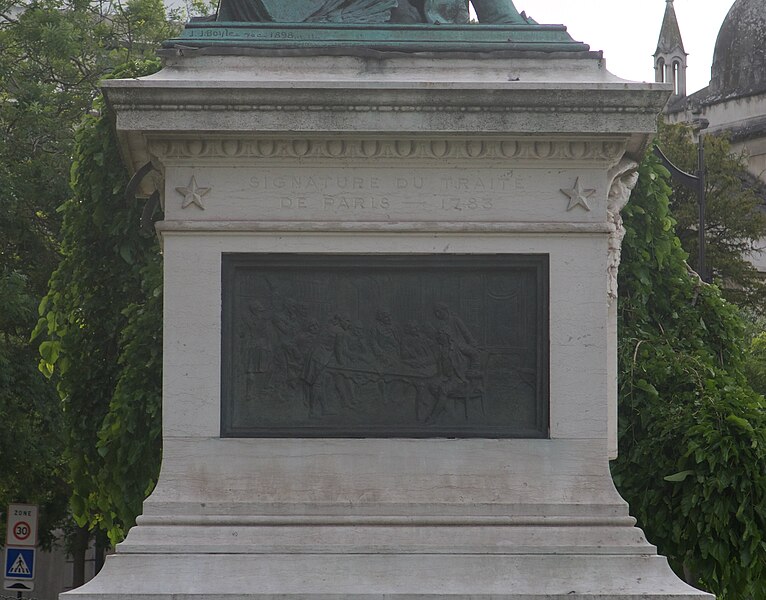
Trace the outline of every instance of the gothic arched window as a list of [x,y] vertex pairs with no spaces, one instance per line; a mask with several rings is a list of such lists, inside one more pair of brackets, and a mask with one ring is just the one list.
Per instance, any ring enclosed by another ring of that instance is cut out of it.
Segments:
[[665,62],[663,58],[659,58],[656,67],[659,78],[656,80],[661,83],[666,83],[666,77]]

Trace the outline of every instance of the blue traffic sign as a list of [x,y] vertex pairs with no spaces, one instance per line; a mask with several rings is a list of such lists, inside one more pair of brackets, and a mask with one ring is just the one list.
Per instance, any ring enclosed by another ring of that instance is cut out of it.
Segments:
[[34,578],[35,548],[20,548],[6,547],[5,566],[5,579],[26,580],[31,580]]

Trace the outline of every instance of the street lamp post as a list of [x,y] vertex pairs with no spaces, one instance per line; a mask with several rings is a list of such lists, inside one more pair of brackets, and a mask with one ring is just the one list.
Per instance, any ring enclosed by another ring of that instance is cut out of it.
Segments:
[[[706,204],[705,181],[705,166],[704,143],[703,134],[701,130],[698,133],[698,167],[696,175],[697,177],[697,195],[699,220],[698,233],[698,267],[703,281],[710,283],[712,279],[709,275],[706,266],[706,242],[705,238],[706,224]],[[707,122],[705,122],[705,127],[707,126]]]
[[706,221],[705,159],[704,148],[704,137],[702,131],[708,127],[709,121],[705,119],[698,119],[693,122],[692,126],[698,137],[698,163],[695,175],[683,171],[670,161],[658,146],[654,145],[654,154],[660,158],[663,165],[670,171],[672,179],[681,185],[697,191],[698,213],[698,252],[697,271],[703,281],[709,283],[713,280],[706,268],[706,243],[705,239]]

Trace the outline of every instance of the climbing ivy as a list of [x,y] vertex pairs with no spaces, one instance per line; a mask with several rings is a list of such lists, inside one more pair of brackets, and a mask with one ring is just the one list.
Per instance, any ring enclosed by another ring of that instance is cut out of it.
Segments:
[[669,207],[668,173],[649,155],[641,166],[639,182],[624,213],[626,230],[620,274],[619,339],[620,389],[620,458],[612,465],[615,482],[648,536],[669,559],[674,570],[692,584],[716,593],[720,600],[766,599],[766,419],[764,398],[752,390],[743,374],[743,324],[737,309],[725,301],[716,287],[703,284],[688,268]]
[[[41,369],[47,375],[57,374],[57,388],[64,409],[65,457],[69,466],[72,489],[71,508],[78,525],[104,529],[115,543],[140,511],[142,500],[156,479],[159,461],[160,394],[161,276],[160,255],[156,239],[142,235],[138,226],[142,208],[136,201],[126,203],[124,193],[128,180],[119,155],[112,116],[106,111],[86,118],[77,132],[72,177],[73,196],[60,209],[63,214],[62,261],[50,279],[49,291],[39,306],[40,319],[34,334],[40,343]],[[153,60],[128,65],[114,76],[136,76],[157,71],[159,63]]]
[[129,304],[121,313],[127,322],[121,337],[121,353],[118,363],[121,370],[108,410],[98,434],[97,450],[103,461],[98,476],[97,500],[99,512],[103,519],[102,527],[106,530],[113,545],[120,541],[142,511],[142,501],[152,491],[159,471],[161,447],[162,299],[162,266],[159,253],[152,251],[145,266],[141,271],[143,300]]

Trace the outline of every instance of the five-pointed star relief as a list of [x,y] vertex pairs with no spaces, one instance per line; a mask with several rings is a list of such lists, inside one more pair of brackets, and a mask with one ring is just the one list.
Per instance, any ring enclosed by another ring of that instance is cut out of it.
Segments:
[[193,175],[188,186],[184,187],[176,187],[177,192],[184,196],[182,206],[183,210],[193,204],[203,210],[205,209],[201,198],[206,195],[212,188],[199,187],[197,184],[194,176]]
[[576,206],[580,206],[587,211],[592,210],[587,200],[593,196],[597,191],[594,189],[582,189],[578,177],[573,188],[567,189],[561,189],[560,191],[569,197],[569,203],[566,211],[572,211]]

